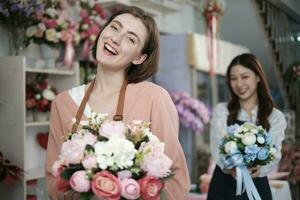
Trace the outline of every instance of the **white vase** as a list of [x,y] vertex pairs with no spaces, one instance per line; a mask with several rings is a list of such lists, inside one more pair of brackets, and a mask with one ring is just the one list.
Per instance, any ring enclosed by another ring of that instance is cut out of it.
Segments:
[[45,62],[45,67],[48,68],[55,68],[57,58],[59,57],[59,53],[60,53],[58,48],[57,47],[53,47],[46,44],[41,44],[40,47],[40,51],[41,57]]
[[42,122],[50,120],[49,119],[49,114],[50,116],[49,112],[41,112],[35,111],[33,116],[34,120],[34,121],[38,122]]

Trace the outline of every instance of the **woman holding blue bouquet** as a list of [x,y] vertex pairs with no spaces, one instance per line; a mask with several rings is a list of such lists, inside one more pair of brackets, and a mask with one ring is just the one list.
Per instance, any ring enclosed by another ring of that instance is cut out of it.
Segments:
[[207,200],[247,200],[249,198],[245,190],[241,195],[236,195],[237,180],[236,179],[236,168],[226,169],[219,148],[223,137],[227,134],[227,127],[231,125],[237,124],[241,125],[246,122],[252,123],[256,125],[261,125],[268,133],[272,137],[271,146],[275,145],[277,150],[272,161],[264,166],[258,166],[248,167],[248,171],[251,176],[260,198],[264,200],[272,200],[271,192],[267,177],[267,174],[272,171],[279,161],[281,157],[281,148],[284,137],[284,131],[286,127],[286,122],[283,114],[279,110],[275,108],[265,76],[263,69],[258,59],[252,54],[249,53],[236,56],[230,64],[226,72],[227,84],[231,94],[231,100],[227,103],[220,103],[214,108],[213,115],[211,122],[210,140],[210,144],[212,156],[216,163],[216,167],[213,174],[209,188]]

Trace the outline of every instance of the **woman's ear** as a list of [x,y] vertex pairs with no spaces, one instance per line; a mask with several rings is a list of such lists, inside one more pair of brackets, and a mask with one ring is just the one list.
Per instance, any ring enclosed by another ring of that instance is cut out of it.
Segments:
[[260,78],[261,77],[257,76],[256,77],[257,82],[260,82]]
[[137,65],[142,64],[146,59],[147,58],[147,54],[140,54],[142,55],[138,56],[139,57],[131,62],[135,65]]

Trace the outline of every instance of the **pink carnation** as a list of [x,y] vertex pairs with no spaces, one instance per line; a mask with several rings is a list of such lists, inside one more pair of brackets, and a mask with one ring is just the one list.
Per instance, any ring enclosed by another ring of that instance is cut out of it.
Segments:
[[71,176],[70,181],[70,185],[73,190],[79,192],[86,192],[90,190],[91,185],[91,181],[87,179],[86,172],[83,170],[81,170],[76,172]]

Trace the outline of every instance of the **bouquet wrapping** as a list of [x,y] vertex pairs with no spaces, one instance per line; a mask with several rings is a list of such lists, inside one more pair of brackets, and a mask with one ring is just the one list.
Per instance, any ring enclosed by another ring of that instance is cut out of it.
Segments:
[[227,127],[227,134],[221,141],[220,148],[221,160],[223,163],[225,169],[229,169],[236,168],[236,179],[237,181],[236,194],[240,196],[245,189],[250,200],[257,199],[261,199],[250,175],[247,168],[266,165],[274,160],[274,156],[277,151],[274,145],[271,145],[272,139],[270,134],[261,126],[257,126],[253,124],[247,122],[241,125],[235,124]]
[[80,193],[80,199],[89,199],[94,196],[101,199],[141,199],[150,200],[160,199],[165,180],[173,175],[170,169],[172,164],[170,159],[164,152],[164,145],[150,130],[150,123],[139,121],[134,121],[127,125],[120,121],[113,121],[107,120],[107,115],[92,112],[90,117],[85,121],[81,121],[79,126],[77,132],[68,134],[61,148],[59,158],[52,166],[52,173],[56,180],[57,189],[64,191],[71,190]]

